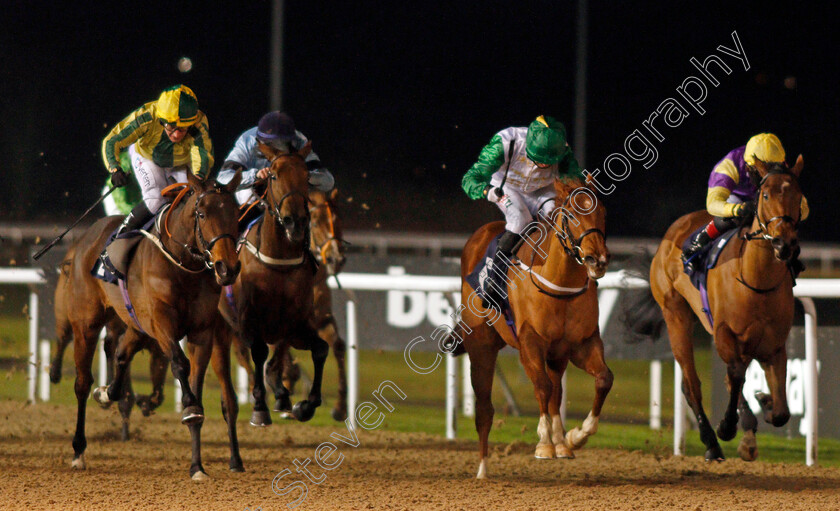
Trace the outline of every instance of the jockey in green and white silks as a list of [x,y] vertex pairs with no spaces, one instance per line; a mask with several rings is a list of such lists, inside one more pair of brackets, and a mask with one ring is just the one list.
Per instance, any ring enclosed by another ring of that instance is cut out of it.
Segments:
[[[484,198],[496,204],[505,215],[506,229],[499,240],[493,263],[494,267],[505,269],[523,229],[541,213],[547,216],[555,208],[554,200],[556,196],[553,180],[561,175],[582,176],[582,171],[566,140],[566,130],[562,123],[549,116],[540,116],[527,127],[511,127],[497,133],[482,150],[476,163],[467,171],[462,181],[462,188],[472,200]],[[489,274],[495,285],[486,286],[482,293],[485,306],[500,303],[497,290],[506,289],[506,284],[501,281],[506,271],[494,271]]]

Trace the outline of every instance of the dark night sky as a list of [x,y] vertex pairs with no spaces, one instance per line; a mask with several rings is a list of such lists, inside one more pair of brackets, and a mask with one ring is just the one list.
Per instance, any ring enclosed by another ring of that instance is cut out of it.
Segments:
[[[500,216],[489,204],[471,202],[460,190],[460,178],[492,135],[506,126],[525,125],[542,112],[564,120],[574,143],[575,2],[424,2],[410,8],[404,3],[286,1],[284,105],[334,174],[345,198],[341,212],[349,228],[465,232]],[[650,114],[689,75],[698,75],[688,59],[703,59],[721,45],[733,47],[731,32],[736,30],[752,67],[748,72],[732,57],[723,57],[734,71],[708,92],[703,116],[693,112],[678,128],[664,129],[657,164],[645,171],[639,163],[606,201],[610,234],[661,237],[670,221],[685,212],[703,207],[707,177],[713,165],[727,152],[760,131],[773,131],[781,137],[791,160],[801,152],[807,161],[801,184],[812,205],[812,219],[800,230],[805,240],[835,241],[840,238],[835,197],[840,110],[834,16],[801,3],[719,8],[679,2],[655,3],[592,1],[589,8],[588,168],[600,167],[605,156],[623,149],[623,142]],[[146,2],[128,8],[118,3],[80,10],[68,2],[36,10],[24,2],[7,2],[0,58],[0,113],[4,122],[0,143],[3,159],[0,219],[72,219],[96,199],[106,172],[99,157],[101,140],[111,125],[171,84],[182,82],[194,89],[208,118],[219,164],[240,132],[253,125],[267,108],[270,2]],[[187,55],[194,61],[194,71],[183,75],[176,70],[177,58]],[[783,87],[785,76],[796,76],[796,89]]]

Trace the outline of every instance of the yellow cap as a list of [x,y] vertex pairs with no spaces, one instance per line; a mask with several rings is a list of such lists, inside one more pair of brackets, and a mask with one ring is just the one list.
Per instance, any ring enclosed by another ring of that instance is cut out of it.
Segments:
[[778,162],[785,162],[785,151],[779,139],[776,135],[769,133],[762,133],[752,137],[746,145],[744,159],[749,165],[754,165],[756,158],[767,163]]
[[175,125],[179,127],[188,127],[194,125],[198,117],[198,104],[197,99],[193,91],[185,85],[179,85],[170,88],[163,91],[156,103],[157,114],[165,123]]

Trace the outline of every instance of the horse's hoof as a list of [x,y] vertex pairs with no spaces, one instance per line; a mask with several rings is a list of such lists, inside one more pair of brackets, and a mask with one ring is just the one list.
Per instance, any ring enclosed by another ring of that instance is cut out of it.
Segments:
[[106,385],[95,388],[92,395],[94,400],[104,409],[108,409],[113,403],[108,397],[107,389]]
[[554,446],[550,444],[541,444],[537,446],[535,452],[535,459],[555,459],[556,455]]
[[204,417],[203,410],[200,406],[194,405],[195,406],[190,406],[184,409],[182,414],[181,423],[187,425],[200,424],[204,421]]
[[290,412],[291,408],[290,403],[288,406],[283,404],[279,401],[275,401],[275,403],[273,409],[274,412],[278,412],[282,413],[285,412]]
[[589,436],[583,432],[581,428],[577,427],[567,432],[565,439],[566,445],[571,449],[580,449],[587,443]]
[[199,470],[190,477],[194,481],[200,481],[209,480],[210,478],[204,471],[200,470]]
[[719,425],[716,431],[718,438],[724,441],[730,441],[736,436],[737,432],[737,423],[733,422],[731,427],[724,419],[719,424]]
[[73,459],[71,463],[71,468],[79,470],[83,470],[87,469],[85,461],[84,454],[82,454],[77,457]]
[[346,420],[347,416],[347,413],[346,408],[341,409],[337,408],[334,408],[331,414],[333,419],[338,422],[342,422]]
[[51,383],[56,384],[60,383],[61,377],[61,371],[54,367],[51,367],[49,374],[50,379]]
[[751,431],[747,431],[742,438],[737,451],[742,460],[750,462],[756,460],[758,456],[758,452],[755,433]]
[[705,456],[705,460],[708,462],[716,461],[717,462],[721,462],[725,460],[725,457],[722,451],[722,448],[718,445],[711,448],[706,451]]
[[137,396],[136,404],[139,409],[144,417],[148,417],[151,416],[153,408],[152,407],[150,398],[147,396]]
[[482,459],[480,463],[478,471],[476,477],[476,479],[487,479],[486,459]]
[[280,413],[279,418],[283,420],[295,420],[295,418],[291,411],[284,411]]
[[240,464],[241,465],[232,466],[231,465],[230,470],[231,472],[240,473],[244,473],[245,471],[244,467]]
[[555,453],[557,458],[566,459],[575,459],[575,455],[571,449],[563,443],[555,444]]
[[292,413],[297,420],[301,422],[305,422],[310,420],[314,415],[317,406],[307,400],[304,400],[297,403],[293,406]]
[[268,426],[272,424],[272,420],[269,412],[261,410],[253,410],[250,421],[250,425],[257,427],[264,427]]
[[125,423],[124,423],[121,429],[121,439],[124,443],[130,440],[129,424]]

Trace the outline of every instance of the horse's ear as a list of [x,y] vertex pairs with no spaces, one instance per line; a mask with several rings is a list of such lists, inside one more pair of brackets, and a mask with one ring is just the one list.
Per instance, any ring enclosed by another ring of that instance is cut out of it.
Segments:
[[337,198],[338,194],[338,190],[337,188],[333,188],[333,189],[330,193],[329,197],[331,201],[335,201]]
[[797,158],[796,162],[791,170],[791,171],[795,176],[800,177],[801,172],[804,166],[804,163],[803,156],[800,154]]
[[242,173],[241,169],[238,169],[234,176],[228,184],[222,187],[226,192],[231,193],[235,193],[238,187],[241,182],[242,177]]
[[303,158],[306,159],[312,151],[312,141],[308,141],[304,144],[305,145],[295,152]]
[[278,149],[263,143],[259,141],[257,141],[258,150],[270,161],[272,161],[282,152]]
[[189,185],[193,188],[199,191],[204,191],[205,187],[205,183],[192,173],[189,169],[187,172],[187,180]]
[[761,178],[764,178],[767,173],[767,164],[754,155],[753,156],[754,162],[753,166],[756,170]]

